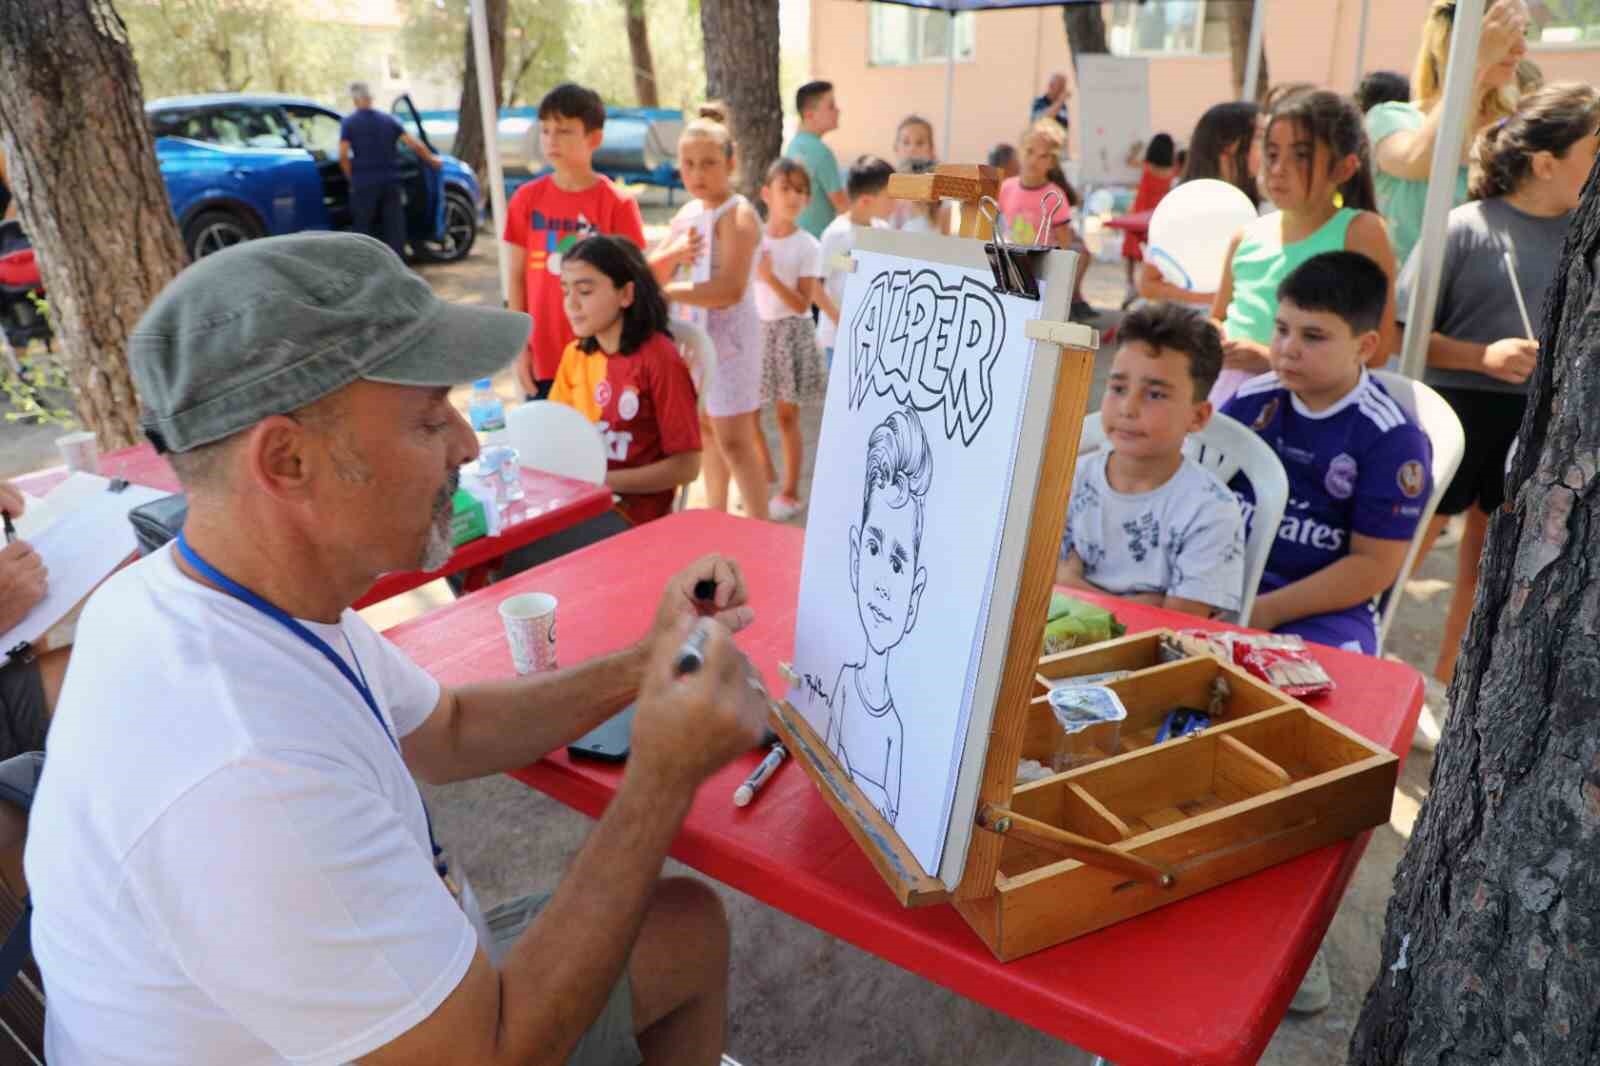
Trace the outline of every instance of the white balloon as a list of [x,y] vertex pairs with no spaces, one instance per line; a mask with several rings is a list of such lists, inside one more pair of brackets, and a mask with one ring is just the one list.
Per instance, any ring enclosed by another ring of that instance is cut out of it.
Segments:
[[1145,256],[1172,284],[1195,292],[1214,292],[1221,283],[1228,243],[1242,226],[1258,217],[1256,208],[1247,195],[1231,184],[1217,179],[1200,179],[1181,183],[1160,201],[1151,218]]
[[509,410],[506,421],[506,443],[517,450],[520,465],[595,484],[604,483],[607,467],[606,447],[599,428],[574,407],[550,401],[531,401]]

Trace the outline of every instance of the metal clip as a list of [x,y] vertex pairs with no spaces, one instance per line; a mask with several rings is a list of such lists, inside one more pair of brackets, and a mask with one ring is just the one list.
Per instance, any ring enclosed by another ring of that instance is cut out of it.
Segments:
[[993,240],[983,246],[989,261],[997,292],[1037,300],[1041,296],[1029,260],[1034,248],[1023,249],[1012,243],[1006,233],[1007,223],[1003,211],[993,198],[985,196],[979,202],[979,211],[990,224],[993,231]]
[[1041,223],[1035,237],[1033,247],[1037,249],[1049,249],[1056,214],[1066,204],[1061,195],[1052,189],[1040,201]]

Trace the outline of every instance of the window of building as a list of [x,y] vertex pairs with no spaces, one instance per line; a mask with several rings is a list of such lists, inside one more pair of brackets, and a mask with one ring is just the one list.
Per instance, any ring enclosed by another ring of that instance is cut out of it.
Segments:
[[1229,50],[1228,23],[1230,0],[1161,0],[1157,3],[1138,0],[1113,0],[1111,21],[1108,27],[1108,47],[1113,54],[1121,56],[1143,56],[1225,54]]
[[893,66],[947,61],[950,56],[953,36],[954,58],[958,61],[972,61],[975,51],[975,20],[972,12],[959,13],[953,19],[944,12],[916,9],[893,4],[873,3],[869,10],[869,62],[875,66]]
[[1600,0],[1536,0],[1529,4],[1531,19],[1528,42],[1535,47],[1600,47]]

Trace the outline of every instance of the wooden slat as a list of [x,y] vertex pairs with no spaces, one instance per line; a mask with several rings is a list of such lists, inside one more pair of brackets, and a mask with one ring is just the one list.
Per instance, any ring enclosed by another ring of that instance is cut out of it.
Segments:
[[[1077,457],[1081,416],[1087,405],[1095,353],[1076,349],[1061,349],[1051,406],[1050,433],[1042,460],[1017,597],[979,792],[979,805],[1006,806],[1014,789],[1016,769],[1020,758],[1041,637],[1053,585],[1071,481]],[[956,890],[957,897],[980,896],[994,892],[1002,841],[992,834],[977,833],[970,842],[963,877]]]
[[1069,818],[1075,813],[1086,828],[1082,830],[1085,834],[1108,843],[1128,839],[1132,834],[1128,825],[1097,800],[1093,795],[1075,782],[1067,782],[1063,793],[1063,805]]
[[1215,762],[1215,778],[1228,780],[1249,795],[1256,795],[1288,786],[1292,780],[1290,774],[1276,763],[1241,742],[1233,735],[1219,736]]
[[1159,643],[1169,631],[1158,630],[1129,635],[1081,648],[1044,656],[1039,660],[1038,673],[1049,680],[1104,673],[1115,670],[1143,670],[1159,665]]
[[908,907],[925,906],[948,901],[950,894],[943,884],[923,870],[895,830],[869,802],[802,715],[786,702],[772,704],[772,720],[787,748],[880,874],[901,904]]
[[1016,837],[1033,846],[1079,862],[1146,882],[1169,885],[1173,882],[1172,874],[1159,865],[1111,846],[1027,817],[1003,808],[984,806],[979,811],[976,824],[999,836]]

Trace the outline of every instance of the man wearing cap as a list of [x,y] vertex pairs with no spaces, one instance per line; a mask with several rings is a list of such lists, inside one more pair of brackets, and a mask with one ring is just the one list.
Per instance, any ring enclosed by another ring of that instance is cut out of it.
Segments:
[[[47,1054],[52,1066],[117,1063],[278,1064],[716,1063],[724,1038],[727,926],[714,896],[697,881],[658,880],[662,860],[700,781],[761,738],[766,700],[728,633],[752,619],[737,566],[710,555],[671,580],[637,644],[552,674],[445,690],[348,609],[381,572],[435,567],[449,552],[450,501],[458,467],[476,456],[474,434],[448,400],[448,386],[497,372],[522,351],[530,325],[525,314],[444,303],[379,242],[352,234],[304,234],[249,242],[192,264],[154,301],[129,340],[146,433],[170,458],[190,498],[183,537],[111,577],[87,605],[53,725],[26,852],[35,948],[48,995]],[[495,773],[532,762],[590,729],[637,696],[631,757],[619,791],[544,907],[497,960],[469,886],[436,845],[414,776],[436,784]],[[706,638],[704,668],[677,678],[672,655],[696,626]],[[692,589],[709,578],[715,603],[701,608]]]
[[439,170],[443,161],[411,134],[391,115],[374,109],[370,88],[363,82],[353,82],[349,90],[354,108],[341,122],[339,164],[349,184],[349,199],[353,230],[384,240],[399,256],[405,253],[406,223],[396,143],[401,141],[428,166]]

